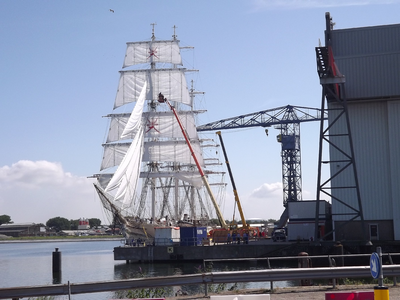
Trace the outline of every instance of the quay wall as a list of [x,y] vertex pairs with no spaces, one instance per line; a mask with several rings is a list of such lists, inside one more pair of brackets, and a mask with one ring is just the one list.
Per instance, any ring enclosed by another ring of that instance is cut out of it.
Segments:
[[[318,255],[363,254],[370,254],[375,251],[377,246],[381,246],[383,252],[400,252],[400,244],[392,245],[375,245],[343,244],[333,243],[317,244],[297,242],[293,243],[287,242],[283,243],[257,244],[259,243],[240,244],[222,244],[211,246],[182,246],[178,245],[170,246],[148,246],[142,247],[122,246],[114,248],[114,260],[122,260],[136,262],[147,262],[156,261],[160,262],[177,261],[201,261],[205,259],[224,259],[259,258],[297,256],[302,252],[306,252],[309,256]],[[360,259],[361,264],[365,264],[365,258]]]

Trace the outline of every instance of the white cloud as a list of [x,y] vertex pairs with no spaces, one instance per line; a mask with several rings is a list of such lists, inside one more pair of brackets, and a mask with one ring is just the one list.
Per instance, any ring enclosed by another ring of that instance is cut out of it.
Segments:
[[74,176],[70,173],[64,171],[61,164],[47,161],[26,161],[22,160],[10,166],[4,166],[0,168],[0,200],[1,214],[9,215],[15,223],[29,222],[44,223],[51,218],[60,216],[69,219],[77,219],[81,217],[90,218],[98,218],[102,220],[102,223],[108,223],[103,212],[100,201],[94,191],[93,184],[94,180],[83,177]]
[[277,182],[271,184],[265,183],[251,192],[250,197],[255,198],[263,198],[263,199],[271,197],[275,197],[279,195],[282,195],[282,184],[281,182]]
[[276,8],[281,9],[293,9],[316,8],[328,8],[333,7],[356,6],[389,4],[398,3],[400,0],[253,0],[253,6],[255,10]]
[[[283,204],[283,198],[282,183],[278,182],[274,183],[266,183],[255,189],[247,195],[239,195],[241,205],[246,219],[252,218],[273,219],[279,219],[284,209]],[[233,209],[235,202],[233,194],[228,192],[227,195],[224,207],[224,217],[229,220],[231,220],[233,215]],[[235,219],[239,221],[240,216],[236,207],[235,214]]]

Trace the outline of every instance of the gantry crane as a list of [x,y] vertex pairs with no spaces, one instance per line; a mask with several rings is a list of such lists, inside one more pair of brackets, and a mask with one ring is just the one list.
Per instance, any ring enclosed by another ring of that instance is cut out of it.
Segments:
[[[230,118],[202,125],[196,128],[199,131],[212,131],[228,129],[233,129],[253,127],[268,127],[273,126],[281,132],[276,138],[281,144],[282,169],[283,187],[283,204],[286,209],[281,217],[279,227],[283,227],[288,218],[287,203],[291,201],[302,201],[301,171],[300,132],[300,122],[321,121],[321,109],[288,105],[285,106]],[[325,113],[323,119],[328,119]],[[268,136],[268,128],[266,132]]]

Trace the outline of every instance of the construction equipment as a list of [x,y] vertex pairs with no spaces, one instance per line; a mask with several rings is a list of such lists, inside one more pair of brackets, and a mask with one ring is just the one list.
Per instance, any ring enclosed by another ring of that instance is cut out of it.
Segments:
[[236,203],[241,219],[242,223],[242,227],[240,231],[238,228],[234,228],[234,217],[231,224],[231,229],[235,229],[233,231],[246,232],[248,235],[249,233],[254,234],[254,231],[258,236],[259,230],[260,229],[251,227],[247,224],[242,207],[239,198],[234,180],[230,165],[224,144],[221,133],[221,131],[217,131],[216,134],[218,135],[223,152],[226,164],[230,178],[233,190],[235,201],[235,205]]
[[218,136],[220,141],[224,156],[226,165],[227,167],[231,182],[233,190],[235,201],[239,211],[242,223],[244,228],[248,229],[248,226],[246,222],[242,208],[240,202],[236,187],[231,169],[227,155],[222,137],[221,132],[222,131],[217,131],[216,133]]
[[228,229],[228,227],[225,221],[218,205],[213,194],[210,186],[201,166],[195,154],[185,130],[179,117],[177,114],[175,109],[170,103],[164,96],[162,93],[159,93],[158,100],[158,102],[167,104],[173,113],[176,119],[184,137],[187,145],[188,145],[191,154],[194,160],[199,172],[204,185],[205,186],[213,204],[218,218],[222,228],[227,229]]
[[[197,131],[210,131],[226,129],[233,129],[253,127],[268,127],[273,126],[281,132],[278,136],[278,140],[281,144],[282,169],[283,185],[283,206],[287,208],[287,203],[291,201],[302,201],[300,149],[300,123],[304,122],[326,120],[327,118],[327,113],[321,113],[321,110],[316,108],[302,107],[287,105],[287,106],[266,110],[221,120],[206,124],[197,127]],[[288,218],[288,211],[285,209],[281,217],[278,227],[283,227]],[[265,133],[268,135],[268,128]]]

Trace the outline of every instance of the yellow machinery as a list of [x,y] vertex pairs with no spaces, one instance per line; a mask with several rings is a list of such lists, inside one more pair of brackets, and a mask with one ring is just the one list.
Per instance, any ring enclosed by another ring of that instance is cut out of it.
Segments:
[[185,128],[184,128],[180,119],[175,109],[170,103],[164,96],[160,91],[158,98],[158,102],[161,103],[166,103],[169,107],[173,113],[176,119],[184,137],[187,145],[199,171],[202,181],[208,192],[211,200],[213,204],[220,223],[222,228],[224,229],[228,229],[228,226],[226,224],[222,214],[213,194],[211,188],[209,184],[202,168],[196,156],[186,132]]
[[[219,137],[222,149],[224,154],[225,160],[230,178],[233,189],[236,204],[238,208],[243,226],[242,230],[239,231],[245,231],[249,235],[249,231],[254,233],[255,231],[258,235],[258,228],[253,228],[249,227],[249,224],[247,224],[241,204],[239,198],[234,180],[232,173],[227,155],[223,141],[221,133],[221,131],[216,132],[216,133]],[[232,225],[231,223],[231,229],[232,227],[233,223]]]

